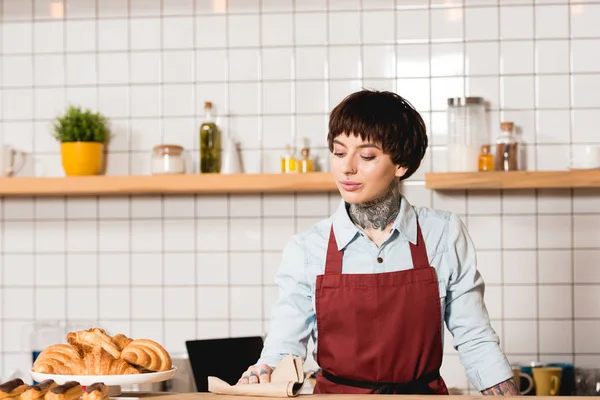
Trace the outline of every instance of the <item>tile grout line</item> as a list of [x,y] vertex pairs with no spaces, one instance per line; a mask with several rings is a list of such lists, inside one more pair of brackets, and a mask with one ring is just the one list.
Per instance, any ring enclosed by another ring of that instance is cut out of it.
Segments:
[[[167,259],[165,251],[166,245],[166,236],[165,227],[166,223],[165,216],[165,194],[160,194],[161,212],[161,243],[162,265],[162,284],[161,291],[162,322],[162,342],[166,344],[167,333],[166,312],[166,305],[167,303],[165,286],[168,266],[166,264]],[[158,103],[160,118],[159,117],[160,134],[162,143],[165,143],[164,110],[165,99],[164,96],[164,73],[165,69],[164,56],[164,8],[165,0],[159,0],[160,12],[160,50],[161,55],[160,66],[160,73],[161,79],[159,85],[159,105]]]
[[[500,203],[500,266],[501,270],[500,289],[500,297],[501,309],[500,315],[501,319],[500,326],[500,330],[502,338],[501,347],[505,347],[502,343],[505,343],[506,334],[505,317],[505,302],[506,298],[505,287],[505,269],[504,267],[505,259],[503,238],[504,226],[504,197],[505,190],[499,190],[498,195]],[[497,25],[498,47],[498,71],[502,72],[502,48],[501,44],[502,30],[502,19],[501,6],[497,3]],[[504,101],[503,100],[504,94],[502,77],[500,76],[498,80],[499,89],[499,115],[498,113],[499,122],[503,119],[502,117]],[[493,136],[494,129],[492,128],[491,135],[493,139]]]
[[[4,377],[4,371],[6,367],[6,337],[5,333],[6,301],[6,290],[0,290],[0,361],[0,372]],[[5,202],[5,198],[1,196],[0,201],[0,283],[4,285],[6,274],[5,262],[6,262],[5,250],[6,244],[6,235]],[[4,144],[4,130],[3,124],[0,124],[0,141]],[[0,1],[0,18],[4,21],[4,12],[3,1]],[[0,62],[0,81],[3,85],[3,66]],[[4,102],[4,91],[0,91],[0,100],[3,105]],[[0,107],[0,118],[4,119],[4,111],[3,107]],[[3,41],[0,39],[0,52],[3,52]]]
[[[574,189],[570,189],[570,230],[571,234],[570,249],[570,260],[571,264],[570,273],[571,282],[570,286],[571,294],[571,349],[572,364],[576,362],[577,356],[576,336],[577,332],[576,327],[575,281],[575,254],[576,250],[575,241],[575,220],[576,216],[574,207],[576,192]],[[573,88],[574,86],[574,63],[572,53],[572,33],[571,10],[571,5],[567,5],[567,14],[568,36],[567,43],[569,59],[569,91],[568,95],[569,103],[569,139],[570,147],[569,156],[572,157],[574,126]]]
[[[226,250],[227,254],[226,258],[227,276],[227,333],[228,337],[232,337],[232,307],[231,268],[231,256],[230,251],[232,246],[231,243],[231,195],[229,192],[225,197],[227,208],[226,225],[227,223],[227,241]],[[231,25],[230,20],[230,5],[227,0],[225,3],[225,35],[226,57],[226,65],[225,72],[227,84],[226,85],[226,95],[227,113],[232,116],[231,107],[231,87],[229,83],[230,73],[229,74],[230,62],[230,50],[229,46],[230,42],[230,34],[229,30]],[[262,128],[262,118],[259,114],[259,124]],[[262,172],[262,158],[261,158],[260,172]]]
[[[535,221],[535,245],[536,249],[535,254],[536,276],[536,341],[536,356],[537,360],[541,360],[541,333],[540,329],[541,325],[540,320],[540,276],[539,253],[539,190],[533,190],[535,205],[534,219]],[[533,95],[535,108],[534,113],[533,132],[536,144],[537,142],[538,119],[539,95],[539,80],[534,78],[534,91]],[[535,1],[532,5],[532,12],[533,48],[535,52],[537,45],[536,37],[537,39],[537,11]],[[536,152],[536,163],[537,161],[537,146],[535,146]],[[526,151],[527,145],[523,145],[525,148],[521,151]],[[535,70],[535,57],[534,59],[534,72]]]
[[[200,338],[200,333],[199,312],[198,308],[199,300],[199,290],[200,286],[198,269],[201,268],[198,253],[198,204],[199,194],[194,194],[190,197],[193,202],[193,217],[194,241],[193,245],[194,249],[194,289],[193,293],[194,305],[193,303],[194,338]],[[193,88],[192,99],[194,118],[194,133],[195,131],[194,144],[197,140],[198,146],[193,147],[200,149],[199,122],[198,86],[194,83]],[[197,45],[197,41],[198,29],[197,24],[198,20],[197,16],[197,3],[193,0],[192,5],[193,16],[192,30],[194,49]],[[200,162],[199,151],[194,150],[195,154],[190,157],[192,166],[192,173],[198,173]],[[194,52],[192,63],[192,77],[195,82],[197,79],[197,54]],[[198,166],[197,170],[193,160],[198,156]]]
[[[128,130],[130,134],[129,142],[128,161],[128,169],[131,174],[133,171],[132,157],[133,137],[133,132],[132,103],[132,79],[133,75],[132,60],[132,54],[130,50],[132,46],[132,42],[131,5],[131,0],[126,0],[126,11],[127,15],[125,19],[127,32],[127,41],[128,49],[127,53],[128,67],[128,76],[129,80],[127,90],[127,112]],[[126,196],[128,209],[128,241],[127,245],[128,249],[129,271],[130,282],[129,283],[129,305],[128,309],[129,317],[129,329],[130,335],[134,336],[135,329],[134,320],[134,291],[135,287],[134,282],[134,273],[133,262],[134,258],[133,247],[133,195]],[[101,0],[95,0],[98,8]],[[97,14],[99,18],[99,9],[97,9]],[[162,260],[161,262],[161,275],[162,273]]]
[[[99,216],[100,210],[100,196],[95,196],[96,228],[96,255],[95,260],[97,272],[96,287],[97,306],[96,307],[96,324],[101,327],[102,315],[102,305],[103,301],[101,280],[102,278],[102,272],[100,244],[100,220]],[[95,42],[95,53],[94,57],[95,67],[95,88],[97,109],[100,109],[100,63],[99,50],[100,46],[99,31],[99,22],[97,10],[97,0],[93,1],[95,16],[94,14]],[[103,153],[106,161],[108,157],[106,146],[103,151]],[[66,7],[66,1],[63,6]]]

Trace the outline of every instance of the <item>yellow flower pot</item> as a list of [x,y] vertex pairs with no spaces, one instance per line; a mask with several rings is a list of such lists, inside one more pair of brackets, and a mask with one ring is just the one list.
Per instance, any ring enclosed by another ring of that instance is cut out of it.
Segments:
[[71,176],[98,175],[102,171],[104,159],[104,144],[95,142],[63,142],[61,146],[62,165],[66,175]]

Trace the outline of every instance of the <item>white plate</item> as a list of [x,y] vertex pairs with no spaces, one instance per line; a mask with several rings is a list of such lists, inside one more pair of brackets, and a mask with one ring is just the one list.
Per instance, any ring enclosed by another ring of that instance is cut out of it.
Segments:
[[111,375],[67,375],[47,374],[35,372],[30,369],[30,374],[33,380],[40,382],[47,379],[51,379],[60,385],[68,381],[77,381],[83,386],[88,386],[97,382],[101,382],[108,386],[122,386],[127,385],[160,382],[171,379],[175,374],[178,368],[174,367],[169,371],[135,374]]

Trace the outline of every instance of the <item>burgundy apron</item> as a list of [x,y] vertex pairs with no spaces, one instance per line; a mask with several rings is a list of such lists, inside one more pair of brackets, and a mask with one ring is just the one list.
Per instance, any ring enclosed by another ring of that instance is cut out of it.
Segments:
[[373,274],[342,274],[342,251],[338,250],[333,228],[330,233],[324,274],[316,277],[316,313],[318,332],[317,361],[322,371],[316,378],[315,394],[448,394],[447,388],[439,373],[443,354],[441,308],[437,278],[434,268],[430,266],[420,226],[417,221],[417,245],[409,243],[413,265],[411,269],[393,272]]

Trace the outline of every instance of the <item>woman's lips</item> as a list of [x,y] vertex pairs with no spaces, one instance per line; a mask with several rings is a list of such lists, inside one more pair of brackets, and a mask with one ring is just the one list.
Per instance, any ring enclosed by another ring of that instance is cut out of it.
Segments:
[[340,183],[343,189],[350,192],[355,191],[361,188],[363,186],[360,183],[352,181],[340,181]]

